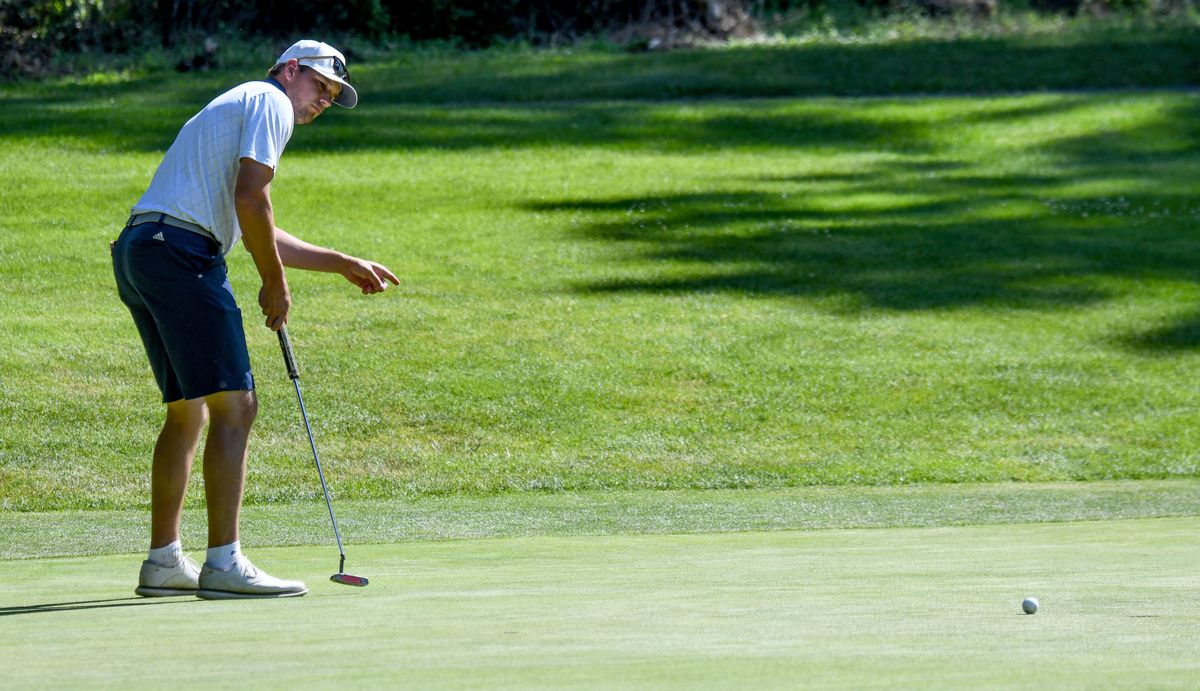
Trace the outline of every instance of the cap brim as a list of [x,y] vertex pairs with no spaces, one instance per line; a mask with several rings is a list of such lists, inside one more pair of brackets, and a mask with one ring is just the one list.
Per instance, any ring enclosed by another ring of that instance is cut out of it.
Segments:
[[350,83],[328,71],[320,67],[306,64],[305,66],[319,73],[325,78],[338,83],[342,86],[339,96],[332,102],[347,109],[353,108],[357,105],[358,99],[357,93],[355,89]]

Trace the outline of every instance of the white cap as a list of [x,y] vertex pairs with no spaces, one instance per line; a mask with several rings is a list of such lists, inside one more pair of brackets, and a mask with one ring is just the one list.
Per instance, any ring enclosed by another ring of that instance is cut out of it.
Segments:
[[298,41],[286,50],[276,62],[276,66],[283,64],[295,59],[301,64],[315,70],[323,76],[342,85],[342,89],[339,95],[333,102],[345,108],[354,108],[358,100],[356,89],[349,84],[345,59],[342,53],[326,43],[308,39]]

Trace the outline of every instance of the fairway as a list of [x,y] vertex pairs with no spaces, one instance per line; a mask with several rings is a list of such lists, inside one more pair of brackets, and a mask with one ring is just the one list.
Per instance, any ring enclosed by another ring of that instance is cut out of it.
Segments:
[[[401,286],[368,300],[335,276],[290,272],[296,308],[290,327],[314,429],[336,497],[354,500],[558,491],[779,488],[813,486],[1195,478],[1200,455],[1194,381],[1200,335],[1196,116],[1200,97],[1184,89],[955,95],[891,92],[883,81],[871,97],[775,96],[764,66],[814,59],[807,48],[775,47],[672,58],[673,78],[701,94],[709,61],[760,67],[739,91],[675,99],[650,98],[643,85],[589,95],[584,70],[657,63],[604,54],[556,55],[517,100],[476,100],[479,77],[455,77],[453,56],[433,60],[445,84],[423,98],[404,54],[364,66],[363,105],[298,129],[273,189],[279,225],[312,242],[381,260],[401,277]],[[115,289],[106,249],[182,122],[242,71],[66,86],[14,86],[0,90],[0,163],[7,186],[0,228],[0,418],[0,511],[120,510],[145,504],[149,457],[162,412],[145,356]],[[231,280],[243,310],[260,402],[245,494],[250,505],[317,499],[304,436],[275,337],[254,318],[258,281],[250,256],[238,248],[229,258]],[[462,64],[504,73],[518,57],[486,52]],[[1091,50],[1076,47],[1068,55],[1085,65]],[[189,506],[204,501],[194,482]]]
[[[296,601],[208,602],[187,598],[144,601],[131,595],[139,555],[7,561],[0,601],[0,645],[7,659],[38,662],[6,665],[6,686],[161,687],[156,670],[171,670],[195,684],[281,688],[347,686],[426,688],[589,687],[600,688],[977,687],[981,685],[1026,688],[1193,687],[1200,672],[1200,584],[1195,561],[1200,544],[1200,518],[943,528],[676,535],[545,537],[355,547],[355,567],[373,579],[365,591],[326,582],[337,554],[327,547],[261,549],[254,553],[264,567],[307,579],[312,593]],[[1033,617],[1020,614],[1020,601],[1029,594],[1040,598],[1043,610]]]
[[[282,224],[302,236],[364,254],[375,247],[404,279],[401,287],[369,302],[335,278],[295,272],[296,314],[291,329],[318,440],[341,495],[363,500],[422,494],[608,489],[697,489],[839,484],[1194,477],[1200,455],[1192,380],[1196,365],[1197,161],[1192,121],[1200,101],[1193,93],[1012,96],[1008,97],[566,105],[543,108],[376,106],[377,114],[298,134],[288,173],[276,185]],[[69,156],[31,135],[0,154],[11,171],[48,155],[81,171],[69,194],[103,209],[60,216],[61,179],[23,172],[6,200],[14,212],[0,220],[1,414],[14,423],[0,440],[0,507],[11,510],[120,509],[143,501],[150,445],[161,414],[143,353],[114,290],[104,248],[161,152]],[[261,407],[246,493],[251,504],[315,497],[293,398],[273,334],[246,318]],[[229,261],[240,302],[255,304],[254,263],[239,249]],[[324,189],[356,211],[341,224],[314,223]],[[327,143],[354,132],[373,133],[395,149]],[[79,266],[75,281],[49,280],[59,265]],[[80,137],[85,149],[116,145],[100,137]],[[391,141],[387,122],[409,122]],[[188,116],[181,108],[162,120],[175,124]]]

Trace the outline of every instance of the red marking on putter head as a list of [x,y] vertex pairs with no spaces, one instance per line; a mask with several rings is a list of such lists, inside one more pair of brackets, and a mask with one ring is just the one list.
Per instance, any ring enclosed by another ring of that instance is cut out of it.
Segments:
[[366,577],[362,577],[341,573],[331,575],[330,581],[352,586],[361,587],[367,586],[369,581]]

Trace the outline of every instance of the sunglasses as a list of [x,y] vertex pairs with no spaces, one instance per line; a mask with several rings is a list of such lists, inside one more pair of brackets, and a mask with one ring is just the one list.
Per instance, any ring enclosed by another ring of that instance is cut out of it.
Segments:
[[[332,64],[331,70],[336,77],[349,81],[348,71],[342,59],[336,56],[314,56],[312,57],[299,58],[299,62],[325,60],[330,60]],[[323,69],[330,69],[325,65],[318,65]]]

